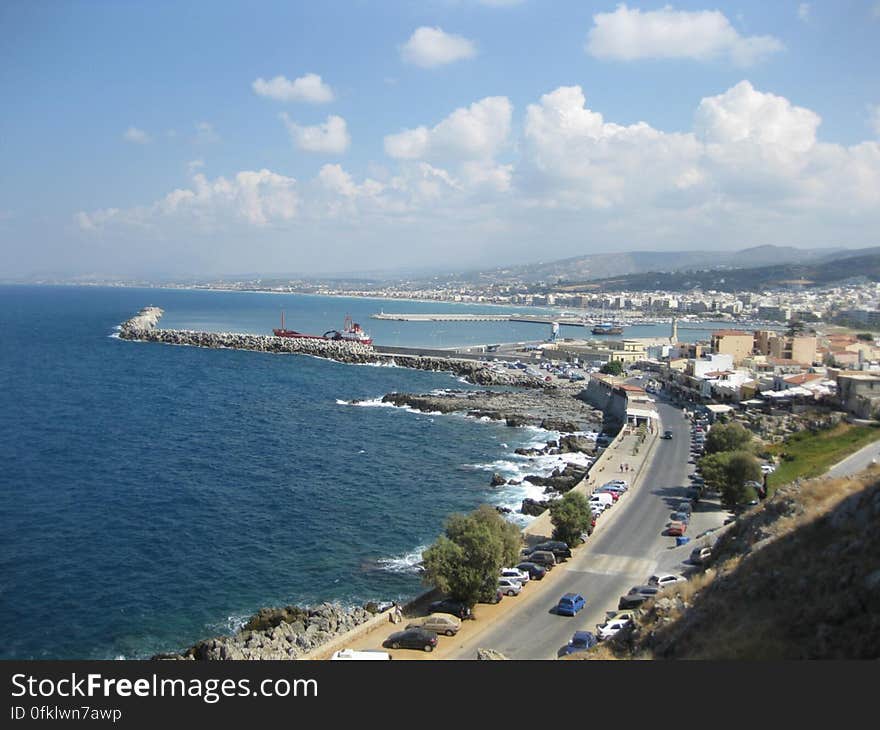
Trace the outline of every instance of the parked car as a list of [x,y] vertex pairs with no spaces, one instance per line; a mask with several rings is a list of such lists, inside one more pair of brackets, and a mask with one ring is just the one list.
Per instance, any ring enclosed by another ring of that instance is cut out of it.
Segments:
[[622,493],[620,492],[608,490],[601,487],[595,490],[594,490],[593,494],[602,493],[606,493],[611,495],[612,499],[612,503],[616,503],[619,499]]
[[576,631],[573,635],[567,646],[562,651],[562,655],[566,656],[574,653],[586,651],[594,647],[598,644],[598,639],[592,632],[586,631]]
[[620,479],[613,479],[602,486],[614,485],[618,485],[624,488],[625,490],[629,488],[629,484],[626,480]]
[[639,594],[626,594],[628,595],[621,596],[618,603],[618,609],[622,610],[627,609],[634,609],[639,607],[651,596]]
[[603,623],[616,620],[633,621],[637,618],[638,612],[634,610],[617,610],[615,611],[607,611],[605,621]]
[[461,628],[461,620],[458,618],[449,614],[439,613],[413,619],[409,623],[405,629],[413,629],[418,628],[432,631],[438,634],[443,634],[447,636],[455,636]]
[[692,514],[693,507],[690,500],[683,500],[678,502],[676,506],[676,511],[685,513],[689,515]]
[[597,636],[600,641],[613,637],[623,629],[631,625],[632,621],[628,619],[613,619],[605,622],[597,626]]
[[611,482],[604,484],[595,491],[616,492],[621,494],[627,491],[629,487],[619,484]]
[[514,596],[519,595],[522,589],[522,584],[518,581],[507,578],[498,578],[498,588],[505,594],[509,596]]
[[585,600],[582,595],[574,593],[565,593],[559,600],[556,607],[556,613],[560,615],[574,616],[585,607]]
[[529,561],[519,563],[515,566],[518,570],[527,572],[531,580],[541,580],[546,575],[547,569],[536,563]]
[[706,563],[711,557],[712,552],[710,547],[696,547],[691,553],[689,558],[691,563],[702,565]]
[[528,554],[529,561],[536,563],[544,567],[548,570],[552,569],[557,563],[557,561],[553,553],[548,551],[536,550]]
[[524,585],[530,580],[530,574],[517,568],[505,568],[500,572],[500,577],[512,579]]
[[466,619],[471,617],[472,613],[470,608],[463,603],[459,601],[451,599],[443,599],[431,603],[428,607],[429,612],[434,613],[445,613],[456,616],[461,619]]
[[571,550],[568,544],[562,541],[557,541],[549,540],[541,543],[535,546],[533,550],[540,550],[552,552],[558,561],[562,559],[566,559],[572,556]]
[[438,642],[438,637],[435,632],[419,628],[413,628],[391,634],[385,642],[383,642],[383,646],[395,649],[403,648],[420,649],[429,652],[435,648]]
[[671,514],[671,521],[676,522],[681,522],[685,524],[689,524],[690,518],[690,514],[676,511]]
[[330,660],[392,660],[391,655],[386,652],[375,650],[364,650],[342,649],[333,653]]
[[662,588],[675,583],[684,582],[687,580],[683,576],[676,574],[655,574],[650,577],[648,581],[648,585]]
[[667,528],[667,535],[672,536],[682,536],[686,531],[687,527],[686,523],[679,521],[670,522]]
[[595,492],[589,496],[588,502],[592,507],[593,505],[600,507],[604,510],[609,508],[613,505],[614,499],[609,493],[599,492]]

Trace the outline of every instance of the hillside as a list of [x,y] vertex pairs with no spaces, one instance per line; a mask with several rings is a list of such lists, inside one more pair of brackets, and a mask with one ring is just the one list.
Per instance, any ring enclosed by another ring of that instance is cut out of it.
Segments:
[[682,270],[737,267],[747,260],[754,265],[766,266],[797,262],[819,261],[829,257],[845,255],[852,252],[843,248],[801,249],[795,247],[765,245],[737,251],[723,252],[708,250],[678,251],[612,251],[520,266],[510,266],[462,275],[462,279],[476,281],[520,282],[531,284],[539,282],[554,283],[559,280],[575,282],[591,281],[613,277],[652,272],[674,272]]
[[582,288],[587,291],[685,291],[696,289],[732,292],[743,290],[823,286],[854,279],[866,279],[872,281],[880,281],[880,255],[875,248],[873,253],[866,255],[849,255],[827,258],[811,263],[787,264],[736,269],[722,268],[668,272],[649,272],[585,282]]
[[711,565],[678,588],[665,591],[663,597],[648,603],[637,627],[626,635],[621,635],[583,658],[596,659],[714,659],[718,660],[817,659],[880,659],[880,468],[874,467],[854,478],[837,480],[823,478],[783,486],[769,499],[741,517],[714,545]]

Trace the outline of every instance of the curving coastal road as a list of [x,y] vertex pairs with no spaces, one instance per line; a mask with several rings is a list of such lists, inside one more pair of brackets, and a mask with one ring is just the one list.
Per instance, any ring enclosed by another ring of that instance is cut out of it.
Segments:
[[[453,648],[445,657],[455,659],[474,659],[478,647],[496,649],[512,659],[555,659],[576,630],[595,630],[596,624],[604,620],[606,611],[616,609],[619,597],[636,584],[644,583],[661,562],[664,554],[674,543],[674,538],[662,535],[674,503],[681,498],[688,483],[689,463],[690,424],[680,410],[657,400],[663,428],[673,431],[673,440],[658,439],[640,484],[602,518],[607,522],[571,559],[555,568],[545,579],[547,589],[531,593],[527,585],[521,595],[503,599],[519,604],[484,631]],[[577,592],[585,596],[588,605],[575,617],[556,616],[552,611],[559,596],[567,592]]]

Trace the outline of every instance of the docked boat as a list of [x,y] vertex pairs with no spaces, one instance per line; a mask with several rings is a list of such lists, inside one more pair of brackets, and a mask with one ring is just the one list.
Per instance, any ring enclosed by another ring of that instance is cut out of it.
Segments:
[[329,330],[321,335],[317,335],[304,333],[293,330],[285,329],[284,313],[282,310],[281,317],[281,327],[273,329],[273,334],[278,337],[328,340],[354,342],[365,345],[372,345],[373,341],[371,337],[364,331],[358,323],[352,321],[351,316],[346,316],[344,322],[343,330]]
[[617,335],[623,333],[623,327],[619,325],[608,323],[601,324],[598,324],[592,327],[591,332],[596,335]]

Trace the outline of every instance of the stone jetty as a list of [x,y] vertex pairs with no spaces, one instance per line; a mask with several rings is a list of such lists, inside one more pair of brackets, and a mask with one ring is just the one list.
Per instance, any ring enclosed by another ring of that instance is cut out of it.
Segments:
[[370,346],[355,342],[317,338],[292,338],[257,334],[163,329],[157,327],[164,310],[151,306],[143,309],[120,326],[119,338],[129,340],[201,347],[247,350],[280,354],[309,355],[351,364],[368,364],[391,365],[429,371],[446,371],[477,385],[499,385],[538,388],[547,387],[542,380],[518,370],[502,370],[479,361],[441,357],[387,353],[379,353]]

